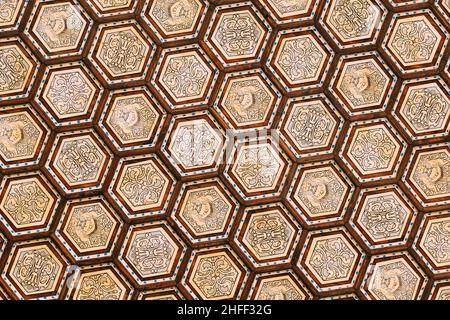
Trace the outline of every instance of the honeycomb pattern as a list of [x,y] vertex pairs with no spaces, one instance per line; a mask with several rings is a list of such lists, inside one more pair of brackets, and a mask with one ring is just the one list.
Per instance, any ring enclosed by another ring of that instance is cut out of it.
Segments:
[[47,299],[88,300],[176,300],[209,299],[273,300],[450,300],[450,1],[444,0],[91,0],[0,0],[0,300]]

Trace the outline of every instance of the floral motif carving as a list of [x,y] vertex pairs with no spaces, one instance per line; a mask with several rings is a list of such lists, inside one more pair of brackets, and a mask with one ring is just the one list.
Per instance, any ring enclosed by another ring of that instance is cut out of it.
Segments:
[[286,76],[288,83],[297,84],[313,80],[317,78],[323,62],[326,57],[322,49],[320,48],[315,39],[308,35],[294,37],[283,40],[279,54],[276,59],[276,65],[280,68],[282,73]]
[[201,292],[206,299],[216,299],[225,298],[233,294],[241,273],[227,256],[224,253],[210,256],[200,256],[194,271],[192,281]]
[[232,81],[226,94],[223,104],[224,107],[235,121],[240,125],[250,124],[256,122],[260,122],[264,120],[271,105],[273,98],[258,77],[250,77],[252,78],[242,79]]
[[366,61],[359,61],[355,63],[351,63],[347,64],[343,72],[343,75],[338,86],[338,88],[354,108],[360,108],[372,105],[379,104],[382,100],[387,86],[388,78],[384,74],[377,66],[373,60],[368,60]]
[[120,192],[124,196],[126,201],[132,205],[136,210],[157,206],[160,202],[163,194],[168,186],[168,180],[155,165],[152,161],[147,161],[143,163],[131,164],[126,166],[119,182],[118,188]]
[[375,297],[381,300],[410,300],[414,299],[415,291],[420,278],[410,268],[403,259],[396,259],[375,265],[373,273],[368,287],[371,293],[375,295]]
[[97,180],[102,165],[106,159],[106,156],[101,152],[96,144],[89,137],[75,137],[77,138],[66,139],[62,141],[61,146],[55,160],[55,166],[68,180],[72,184],[76,184],[90,182]]
[[393,32],[392,38],[390,41],[389,47],[397,53],[399,58],[405,65],[409,65],[427,62],[432,59],[435,48],[441,37],[439,37],[433,32],[433,28],[425,17],[419,17],[417,18],[403,21],[399,20],[397,25]]
[[179,55],[169,56],[166,62],[161,78],[161,82],[169,91],[175,100],[180,101],[190,100],[201,97],[205,91],[211,72],[203,63],[196,53],[188,53]]
[[95,88],[88,81],[80,70],[72,69],[73,70],[55,72],[52,76],[48,84],[44,94],[45,99],[51,104],[53,110],[55,110],[60,118],[65,118],[80,115],[86,113],[88,109],[95,92]]
[[213,35],[213,40],[217,45],[219,50],[222,51],[227,58],[232,59],[250,57],[256,54],[260,40],[262,40],[263,32],[251,13],[247,11],[240,11],[233,13],[226,13],[222,14]]
[[215,160],[215,156],[220,148],[222,147],[222,142],[219,136],[215,133],[213,128],[205,121],[200,120],[200,121],[187,122],[179,125],[173,135],[173,139],[170,144],[169,148],[172,154],[179,162],[183,166],[188,169],[212,165]]
[[45,220],[54,201],[54,199],[50,197],[41,184],[37,179],[28,179],[24,181],[12,181],[8,188],[1,205],[1,209],[9,216],[15,226],[26,227],[40,224]]
[[447,218],[441,218],[443,219],[430,220],[429,224],[426,229],[423,235],[423,239],[421,243],[421,247],[425,250],[432,260],[439,266],[450,266],[450,220]]
[[152,6],[149,12],[166,34],[173,34],[192,30],[193,27],[198,14],[201,8],[201,4],[196,0],[156,0]]
[[141,36],[135,31],[133,27],[125,27],[120,29],[113,29],[105,31],[97,56],[107,69],[111,72],[112,76],[121,76],[141,72],[146,60],[146,55],[149,50],[149,46],[144,41]]
[[307,262],[310,267],[319,278],[322,283],[327,283],[347,280],[350,276],[352,269],[357,258],[356,254],[350,247],[349,243],[340,236],[328,236],[330,237],[318,238],[311,246],[311,253],[308,255]]
[[0,94],[5,94],[14,92],[18,92],[24,89],[26,82],[31,71],[31,66],[30,62],[20,51],[17,46],[13,45],[8,46],[4,46],[0,47]]
[[108,11],[117,9],[124,8],[128,7],[132,1],[133,0],[93,0],[100,5],[103,10]]
[[310,215],[314,216],[319,216],[337,213],[339,211],[343,198],[348,191],[348,187],[342,183],[340,178],[329,168],[324,168],[322,169],[314,169],[305,171],[301,178],[295,197],[303,204]]
[[32,248],[21,249],[17,254],[15,265],[12,271],[12,276],[24,290],[27,295],[49,292],[52,291],[58,279],[59,275],[62,270],[62,266],[50,252],[46,247],[30,247]]
[[358,129],[355,135],[354,141],[350,147],[349,154],[357,163],[359,168],[365,173],[375,172],[378,170],[388,170],[392,165],[396,152],[399,148],[397,144],[392,139],[392,138],[383,127],[377,126],[362,129]]
[[124,288],[120,285],[118,285],[118,279],[110,272],[105,271],[103,272],[97,272],[89,273],[82,275],[80,281],[79,285],[80,287],[74,297],[75,300],[120,300],[123,296],[124,292]]
[[157,123],[159,116],[150,103],[141,95],[134,95],[124,98],[117,98],[114,102],[111,108],[111,113],[107,121],[123,142],[128,143],[150,138],[151,135]]
[[450,155],[444,151],[424,153],[420,154],[413,170],[411,178],[418,187],[423,195],[429,198],[447,196],[450,192]]
[[70,3],[57,3],[49,5],[43,5],[38,15],[37,20],[33,29],[36,34],[43,42],[45,46],[49,51],[53,52],[62,50],[75,49],[80,41],[81,35],[86,25],[86,22],[77,9]]
[[82,205],[74,207],[70,212],[70,216],[64,229],[64,231],[72,240],[81,252],[83,252],[105,248],[108,244],[113,230],[116,225],[116,223],[102,205],[95,203],[97,204]]
[[335,30],[344,41],[350,41],[369,36],[379,16],[379,11],[375,5],[370,0],[338,0],[333,3],[329,15],[329,23],[337,30]]
[[215,187],[208,187],[200,189],[189,190],[186,195],[186,199],[181,210],[180,216],[182,217],[193,230],[196,235],[207,234],[215,232],[220,232],[223,228],[231,207],[227,201],[223,197],[220,191]]
[[450,103],[449,101],[442,92],[437,85],[426,86],[428,87],[416,88],[412,88],[408,91],[408,95],[404,103],[401,108],[400,112],[412,126],[416,133],[422,133],[441,129],[445,125],[445,121],[447,120],[450,109]]
[[42,135],[42,131],[38,129],[37,125],[35,123],[24,111],[20,113],[11,113],[0,116],[0,153],[6,161],[11,161],[29,158],[33,157],[35,153],[37,145]]
[[331,117],[326,108],[322,104],[317,102],[318,103],[302,103],[294,106],[285,127],[286,132],[292,137],[297,147],[301,150],[324,147],[326,146],[336,125],[335,120]]
[[283,169],[283,165],[277,155],[274,155],[270,146],[266,144],[259,144],[261,145],[247,147],[243,147],[237,156],[237,160],[233,169],[235,173],[246,189],[250,191],[266,190],[274,187],[281,170]]
[[362,226],[367,230],[370,235],[370,237],[376,241],[381,241],[400,237],[405,225],[405,221],[409,214],[402,205],[392,193],[385,193],[368,197],[364,203],[359,220]]
[[162,228],[146,231],[138,233],[133,237],[127,257],[130,261],[132,265],[139,273],[142,277],[152,277],[168,273],[170,270],[174,256],[177,252],[177,249],[171,240],[170,241],[167,234]]
[[293,236],[294,231],[280,214],[279,212],[275,211],[273,212],[268,212],[260,214],[253,214],[250,219],[244,235],[244,241],[250,248],[250,250],[255,252],[260,259],[269,259],[278,256],[283,256],[287,251]]

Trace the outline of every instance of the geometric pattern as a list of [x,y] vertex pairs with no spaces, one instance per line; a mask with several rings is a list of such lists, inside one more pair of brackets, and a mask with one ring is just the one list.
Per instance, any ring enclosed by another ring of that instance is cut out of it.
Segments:
[[228,127],[238,130],[243,130],[253,128],[270,128],[274,118],[276,108],[279,106],[281,95],[261,69],[247,71],[244,76],[242,72],[228,73],[225,78],[218,94],[217,101],[214,105],[214,109],[224,121],[226,121]]
[[329,68],[334,55],[333,51],[314,27],[308,27],[306,28],[294,29],[278,33],[274,45],[274,49],[267,61],[268,67],[275,77],[281,84],[285,91],[289,92],[321,87],[325,76]]
[[298,279],[294,272],[290,270],[281,273],[277,272],[271,272],[259,274],[256,276],[249,295],[249,299],[254,300],[308,300],[312,297],[308,290]]
[[92,46],[89,55],[90,62],[95,66],[95,72],[110,86],[125,82],[143,82],[147,76],[147,71],[156,48],[143,29],[136,22],[131,20],[130,22],[125,21],[118,23],[108,23],[100,25],[95,36],[96,46]]
[[426,215],[419,228],[418,235],[415,240],[414,247],[415,251],[426,264],[429,269],[435,274],[443,274],[447,276],[449,275],[450,267],[450,250],[448,245],[449,237],[449,233],[448,228],[450,219],[448,212],[434,212]]
[[11,105],[11,99],[13,99],[20,103],[29,98],[34,83],[41,64],[36,58],[31,50],[24,42],[21,38],[16,37],[0,38],[0,61],[1,67],[0,98],[0,102],[3,106],[6,103]]
[[182,186],[171,216],[174,221],[187,237],[189,242],[194,244],[201,243],[201,244],[218,242],[228,237],[239,207],[236,200],[222,182],[218,178],[199,181],[187,182]]
[[183,258],[186,251],[186,246],[179,237],[175,235],[171,227],[165,222],[159,223],[148,223],[131,226],[128,230],[125,239],[125,241],[119,254],[119,263],[124,266],[127,274],[132,277],[132,281],[138,285],[143,287],[158,281],[164,281],[169,283],[173,283],[179,271],[178,265]]
[[60,295],[67,275],[68,267],[68,262],[50,239],[46,238],[41,240],[22,241],[14,243],[9,258],[6,263],[5,267],[5,271],[2,275],[2,280],[10,286],[15,296],[19,299],[57,299]]
[[84,130],[61,133],[56,137],[45,168],[57,183],[59,188],[65,193],[82,192],[86,190],[93,190],[102,188],[108,171],[111,165],[112,154],[91,128],[90,130]]
[[349,132],[344,142],[344,146],[341,150],[339,155],[342,160],[359,182],[363,183],[375,180],[381,180],[392,179],[396,177],[400,163],[405,152],[406,144],[400,135],[394,129],[387,119],[380,118],[375,120],[367,121],[357,121],[350,124]]
[[196,106],[209,103],[210,95],[218,76],[218,70],[200,46],[196,45],[191,45],[174,48],[165,49],[162,52],[152,79],[151,83],[157,91],[163,101],[167,103],[172,109],[184,108]]
[[69,200],[65,206],[63,215],[56,231],[57,241],[67,248],[74,260],[81,261],[87,259],[93,260],[111,256],[114,245],[117,241],[124,224],[111,207],[103,197],[89,197],[89,198]]
[[113,300],[450,300],[450,0],[0,0],[0,299]]

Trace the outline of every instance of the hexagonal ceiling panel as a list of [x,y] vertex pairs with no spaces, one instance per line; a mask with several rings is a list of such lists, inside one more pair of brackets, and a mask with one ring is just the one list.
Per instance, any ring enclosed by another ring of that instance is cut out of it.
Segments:
[[81,56],[89,34],[93,24],[92,20],[76,0],[64,1],[59,1],[37,0],[33,9],[24,33],[28,37],[32,44],[45,59],[60,59],[64,57],[77,57]]
[[285,91],[289,92],[321,87],[325,76],[330,66],[331,61],[334,55],[333,51],[314,27],[308,27],[307,28],[293,29],[286,31],[278,32],[273,48],[267,62],[269,68],[272,72],[277,80],[281,83]]
[[268,40],[267,34],[272,30],[270,26],[264,19],[258,10],[248,3],[225,5],[216,7],[205,37],[205,42],[208,47],[218,59],[224,67],[228,67],[256,62],[260,61],[262,55],[266,48],[265,45]]
[[420,13],[416,13],[412,14],[408,12],[396,14],[389,27],[388,32],[383,42],[383,48],[388,56],[401,73],[406,74],[421,71],[437,69],[443,56],[443,51],[448,44],[448,31],[445,30],[431,11],[428,9]]
[[375,43],[379,34],[381,26],[387,14],[387,11],[382,3],[376,0],[361,0],[357,1],[341,0],[327,2],[320,20],[324,27],[332,36],[332,38],[340,48],[353,48],[357,46],[369,45]]
[[91,46],[89,53],[89,61],[94,65],[96,73],[109,85],[112,86],[126,82],[132,82],[133,84],[137,81],[143,84],[148,74],[148,69],[156,48],[152,41],[143,29],[139,25],[136,21],[131,20],[118,23],[108,23],[100,25],[97,30],[95,37],[95,46]]
[[140,16],[145,23],[144,26],[151,30],[157,37],[160,42],[176,41],[183,39],[195,38],[199,33],[203,21],[205,16],[205,12],[209,7],[209,3],[204,0],[153,0],[146,0]]

